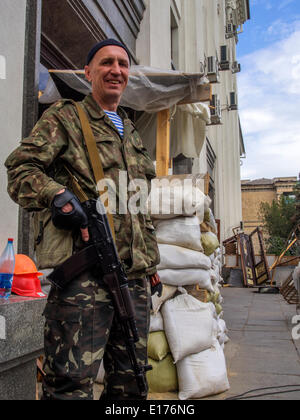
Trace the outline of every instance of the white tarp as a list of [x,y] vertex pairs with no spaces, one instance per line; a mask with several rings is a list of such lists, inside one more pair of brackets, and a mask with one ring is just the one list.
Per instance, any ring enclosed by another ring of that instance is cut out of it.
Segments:
[[[201,103],[196,103],[185,105],[176,105],[187,96],[196,100],[197,88],[209,81],[201,74],[188,74],[177,71],[164,70],[141,66],[132,66],[129,79],[128,85],[122,97],[121,105],[139,111],[144,111],[136,123],[137,128],[146,147],[152,159],[156,161],[156,141],[157,113],[162,110],[172,108],[171,127],[171,136],[170,159],[182,154],[188,158],[198,158],[206,138],[206,125],[210,123],[210,111],[208,105]],[[51,104],[62,98],[59,85],[63,84],[67,88],[64,97],[71,98],[75,94],[88,95],[91,91],[91,85],[85,78],[83,71],[75,71],[69,70],[63,71],[53,70],[50,75],[47,86],[39,100],[40,104]]]
[[[208,80],[201,74],[188,74],[177,71],[163,70],[149,67],[139,66],[132,66],[127,87],[123,94],[121,102],[121,106],[128,107],[138,111],[144,111],[150,113],[155,113],[162,110],[170,108],[188,96],[196,100],[197,88],[201,85],[208,83]],[[75,71],[71,70],[59,71],[51,70],[49,80],[46,88],[43,94],[39,99],[40,103],[49,104],[61,99],[59,91],[58,79],[63,82],[66,86],[76,92],[86,95],[91,92],[91,85],[86,79],[82,70]]]

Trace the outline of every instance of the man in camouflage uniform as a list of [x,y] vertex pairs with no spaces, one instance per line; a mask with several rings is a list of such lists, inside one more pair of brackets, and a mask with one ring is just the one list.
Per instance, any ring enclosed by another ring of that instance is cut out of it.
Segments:
[[[96,273],[92,269],[71,281],[62,291],[52,287],[45,310],[45,361],[44,368],[46,375],[43,384],[43,399],[71,400],[93,398],[92,387],[103,357],[106,374],[103,399],[141,399],[107,288]],[[5,164],[8,170],[8,191],[12,199],[27,210],[34,212],[35,243],[36,257],[39,268],[54,268],[80,249],[89,238],[89,231],[83,228],[77,232],[57,229],[52,222],[51,209],[54,198],[68,190],[72,191],[70,172],[75,175],[82,189],[90,199],[98,199],[98,194],[89,159],[86,152],[79,118],[74,104],[68,100],[62,100],[50,107],[35,126],[30,136],[22,140],[20,145],[8,158]],[[120,171],[126,171],[128,182],[138,178],[150,182],[155,175],[154,167],[133,124],[122,109],[118,107],[121,96],[128,83],[130,60],[126,47],[112,39],[98,44],[90,51],[85,69],[87,79],[92,83],[92,92],[81,103],[88,117],[97,145],[105,176],[118,186]],[[128,213],[113,215],[115,228],[117,251],[126,271],[135,308],[137,324],[140,340],[137,344],[137,355],[140,363],[147,364],[147,342],[149,326],[150,290],[161,289],[155,266],[159,263],[159,255],[154,230],[149,215]],[[105,111],[117,111],[123,122],[124,132],[123,137]],[[68,202],[61,210],[67,214],[73,209]],[[134,193],[128,191],[128,200]],[[117,205],[120,194],[117,189]]]

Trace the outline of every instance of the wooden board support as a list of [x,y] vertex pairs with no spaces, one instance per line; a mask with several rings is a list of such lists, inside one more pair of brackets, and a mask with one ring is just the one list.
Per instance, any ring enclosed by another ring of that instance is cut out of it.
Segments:
[[170,110],[169,109],[158,112],[157,117],[157,125],[156,148],[156,172],[157,176],[167,176],[169,171],[170,151]]
[[209,173],[206,173],[205,178],[205,189],[204,194],[207,195],[209,194],[210,181],[210,177]]
[[190,95],[186,97],[177,104],[179,105],[190,104],[194,103],[203,102],[207,102],[212,100],[212,84],[204,84],[197,87],[197,91],[194,95]]

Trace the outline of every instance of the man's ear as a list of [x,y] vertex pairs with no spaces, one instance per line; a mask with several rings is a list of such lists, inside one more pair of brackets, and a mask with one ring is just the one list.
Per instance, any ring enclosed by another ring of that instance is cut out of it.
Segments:
[[84,68],[85,72],[85,76],[88,81],[90,82],[92,81],[91,78],[91,73],[90,68],[87,64]]

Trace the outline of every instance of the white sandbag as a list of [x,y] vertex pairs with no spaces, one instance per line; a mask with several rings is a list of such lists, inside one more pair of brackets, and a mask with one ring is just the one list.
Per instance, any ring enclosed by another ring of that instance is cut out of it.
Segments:
[[210,269],[210,274],[213,287],[218,281],[218,276],[215,271],[216,270]]
[[215,256],[213,252],[210,256],[209,254],[210,261],[211,259],[212,264],[212,266],[214,262],[216,257]]
[[164,284],[163,289],[162,296],[160,297],[156,294],[151,297],[152,303],[152,310],[155,315],[160,309],[163,303],[167,300],[173,297],[177,291],[177,286],[175,285],[171,286],[173,285]]
[[218,329],[217,338],[220,344],[221,345],[225,344],[229,341],[229,337],[227,335],[228,332],[225,321],[224,320],[219,318],[217,322],[218,324]]
[[213,293],[214,291],[211,281],[210,271],[202,269],[165,269],[163,270],[159,270],[158,273],[160,277],[162,283],[167,285],[174,286],[197,285],[202,289],[205,289]]
[[213,302],[208,302],[208,305],[210,305],[210,308],[212,312],[213,316],[213,317],[216,321],[217,329],[218,331],[218,317],[215,306]]
[[180,247],[187,248],[198,251],[203,252],[203,248],[201,242],[201,232],[198,218],[195,216],[191,217],[177,217],[172,219],[164,220],[159,220],[155,223],[156,229],[156,235],[158,243],[165,244],[175,245]]
[[214,252],[216,257],[219,257],[221,260],[222,255],[221,248],[219,247],[214,251],[216,252]]
[[158,270],[169,269],[198,268],[208,270],[211,268],[211,260],[204,253],[197,251],[173,245],[162,244],[158,244],[160,255],[160,263],[157,268]]
[[163,331],[164,329],[163,319],[160,311],[156,313],[151,313],[150,316],[150,327],[149,331],[150,333],[153,332]]
[[102,384],[104,383],[104,379],[105,373],[103,360],[102,360],[100,365],[96,379],[96,381],[97,383]]
[[296,289],[298,292],[299,294],[300,292],[300,262],[297,267],[295,269],[293,273],[293,277],[294,285]]
[[164,322],[164,329],[175,364],[178,361],[191,354],[200,352],[211,347],[213,342],[214,333],[213,315],[209,304],[201,302],[190,295],[183,289],[184,293],[164,303],[161,310]]
[[203,194],[203,192],[198,188],[194,186],[191,179],[180,181],[182,180],[173,180],[171,181],[167,179],[163,180],[157,179],[153,179],[152,184],[151,193],[147,203],[149,211],[153,219],[169,219],[178,216],[192,216],[196,214],[201,222],[203,221],[204,215],[204,208],[209,207],[209,198]]
[[215,395],[227,391],[230,387],[228,380],[225,357],[223,350],[218,341],[214,340],[213,346],[209,349],[197,354],[190,355],[177,363],[177,370],[179,386],[179,399],[182,400],[202,398],[212,395]]
[[209,220],[208,224],[210,225],[213,230],[213,231],[216,235],[218,232],[218,227],[215,220],[212,210],[210,208],[208,209],[209,215]]
[[221,276],[220,275],[220,271],[218,267],[215,267],[213,264],[213,266],[210,272],[211,272],[212,284],[214,285],[212,286],[217,285],[223,280]]

